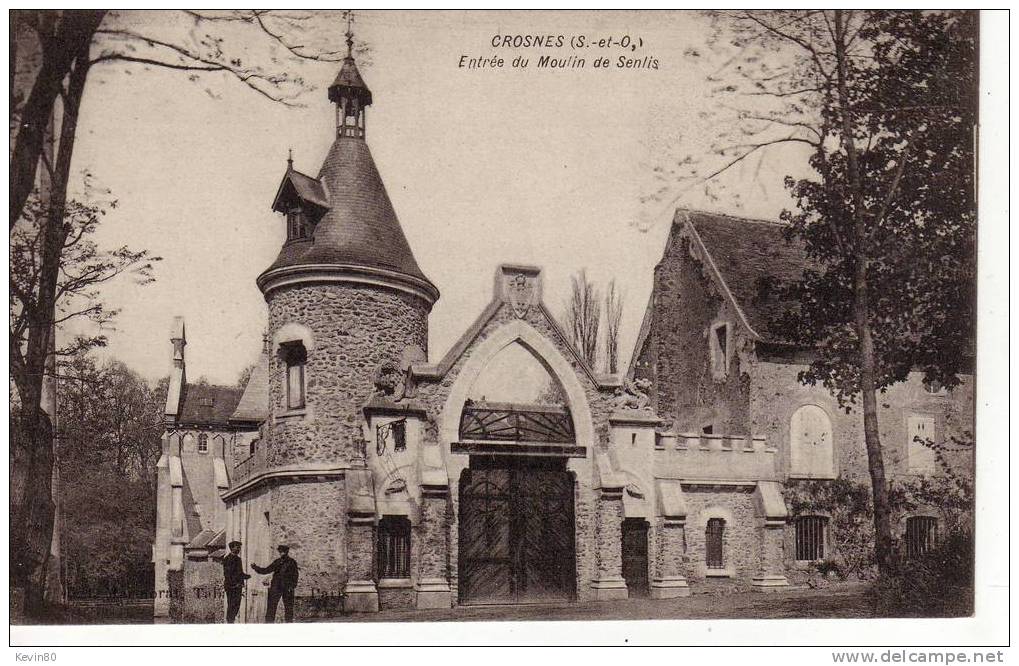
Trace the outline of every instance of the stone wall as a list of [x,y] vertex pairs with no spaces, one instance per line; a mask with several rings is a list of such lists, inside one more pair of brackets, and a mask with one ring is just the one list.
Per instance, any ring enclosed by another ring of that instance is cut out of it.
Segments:
[[355,453],[353,443],[360,438],[360,410],[373,394],[376,369],[385,361],[398,365],[405,347],[414,344],[427,351],[427,318],[430,306],[419,298],[393,290],[337,284],[288,286],[271,292],[268,298],[270,336],[286,324],[294,323],[310,329],[315,347],[308,351],[305,370],[307,407],[302,415],[282,417],[287,411],[285,401],[285,365],[276,353],[271,356],[269,366],[270,422],[272,430],[267,452],[267,464],[271,467],[309,461],[335,463],[348,460]]
[[225,592],[223,584],[223,571],[221,562],[207,557],[199,559],[186,558],[182,570],[182,622],[187,623],[225,623]]
[[686,565],[689,579],[700,585],[716,579],[706,577],[706,526],[709,519],[717,517],[725,519],[723,536],[723,557],[724,571],[732,575],[724,580],[732,583],[745,584],[758,572],[762,553],[761,547],[763,525],[756,513],[753,501],[753,488],[748,486],[727,488],[712,486],[683,488],[688,508],[686,527]]
[[[652,404],[658,416],[678,432],[700,432],[704,426],[711,424],[715,433],[745,434],[749,394],[749,378],[746,372],[746,341],[739,317],[716,289],[708,267],[691,251],[691,241],[674,227],[661,262],[656,266],[653,284],[653,318],[648,341],[638,360],[653,380]],[[709,335],[712,324],[726,322],[730,325],[730,362],[727,375],[721,379],[713,378],[710,364]]]
[[[750,411],[750,428],[754,434],[766,436],[768,442],[777,449],[777,466],[780,478],[785,478],[790,471],[789,448],[790,444],[789,426],[793,414],[801,405],[812,404],[821,407],[831,419],[835,448],[835,475],[870,484],[863,430],[863,412],[855,408],[847,414],[823,386],[803,386],[797,379],[798,373],[808,367],[802,363],[780,363],[761,361],[753,366]],[[965,432],[973,433],[973,380],[969,377],[958,387],[939,396],[925,392],[921,373],[911,373],[907,381],[890,386],[886,392],[878,395],[879,422],[886,474],[889,478],[914,479],[920,475],[909,468],[907,422],[910,415],[932,415],[935,419],[937,440],[946,442],[950,437],[963,437]],[[972,450],[946,452],[946,458],[953,472],[972,479]],[[936,470],[935,475],[943,474],[942,470]]]
[[346,581],[346,566],[343,536],[347,514],[345,489],[343,480],[311,481],[282,484],[272,490],[270,524],[273,544],[284,543],[290,545],[290,554],[298,563],[300,570],[297,597],[337,597]]

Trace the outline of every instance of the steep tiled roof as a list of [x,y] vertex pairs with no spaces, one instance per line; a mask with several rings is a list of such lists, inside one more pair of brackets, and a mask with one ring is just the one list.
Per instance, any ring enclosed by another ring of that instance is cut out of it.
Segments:
[[795,241],[786,241],[782,232],[787,226],[781,223],[694,211],[678,211],[677,222],[687,220],[703,243],[720,276],[744,315],[750,327],[765,339],[776,341],[774,323],[780,316],[796,308],[795,302],[779,297],[777,287],[797,282],[808,262],[802,245]]
[[328,202],[328,210],[313,228],[311,242],[286,243],[269,271],[283,267],[316,264],[349,264],[389,270],[427,281],[418,265],[407,241],[367,145],[362,139],[353,137],[337,137],[324,161],[317,180],[323,188]]
[[261,422],[267,418],[269,398],[268,389],[268,367],[269,359],[267,355],[262,355],[252,372],[246,385],[242,396],[234,412],[230,417],[231,422]]
[[240,388],[203,384],[189,384],[184,387],[183,392],[182,406],[179,414],[178,423],[196,425],[226,425],[230,417],[234,412],[241,398],[242,392]]
[[310,202],[324,209],[328,207],[328,201],[321,183],[314,178],[293,169],[288,169],[279,188],[272,207],[279,212],[286,212],[281,200],[287,192],[287,185],[291,186],[298,197],[305,201]]
[[335,80],[328,90],[329,99],[337,103],[344,93],[357,95],[363,106],[371,105],[372,101],[371,93],[360,74],[353,57],[347,56]]

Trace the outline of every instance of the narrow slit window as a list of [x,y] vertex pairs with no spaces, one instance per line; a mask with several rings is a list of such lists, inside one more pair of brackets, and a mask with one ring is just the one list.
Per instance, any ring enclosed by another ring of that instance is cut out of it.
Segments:
[[708,569],[724,569],[724,535],[725,523],[724,519],[718,518],[713,518],[708,520],[706,528],[706,564]]
[[729,362],[728,353],[728,324],[717,324],[712,328],[709,340],[709,348],[712,374],[717,379],[723,378],[727,375]]

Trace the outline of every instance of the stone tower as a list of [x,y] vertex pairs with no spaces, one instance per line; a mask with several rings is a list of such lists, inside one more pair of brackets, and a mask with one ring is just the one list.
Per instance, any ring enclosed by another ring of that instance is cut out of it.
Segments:
[[[270,338],[268,430],[265,443],[265,468],[290,471],[293,481],[273,484],[265,520],[271,540],[289,544],[302,569],[298,598],[313,591],[349,591],[351,580],[370,580],[371,532],[354,534],[346,518],[363,459],[362,408],[373,397],[377,377],[399,367],[406,350],[427,351],[428,315],[440,293],[421,271],[408,244],[366,142],[365,117],[373,96],[359,73],[350,49],[353,40],[348,32],[348,55],[327,94],[336,107],[336,136],[315,178],[288,167],[272,206],[286,221],[287,239],[274,263],[256,279],[268,305],[268,331]],[[316,483],[298,483],[301,476]]]

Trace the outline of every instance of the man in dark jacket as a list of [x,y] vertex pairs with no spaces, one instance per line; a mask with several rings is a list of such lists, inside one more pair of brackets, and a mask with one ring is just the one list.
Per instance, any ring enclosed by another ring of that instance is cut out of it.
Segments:
[[294,593],[298,580],[299,573],[298,566],[295,560],[289,557],[289,546],[280,544],[277,549],[281,555],[267,567],[262,567],[252,562],[252,568],[259,574],[273,574],[269,588],[265,619],[265,623],[274,623],[276,611],[280,600],[282,597],[285,611],[285,622],[293,622]]
[[239,554],[241,547],[241,541],[231,541],[228,546],[230,552],[224,557],[222,562],[224,573],[224,584],[227,600],[226,623],[234,623],[239,610],[245,580],[249,579],[250,575],[244,573],[242,564]]

